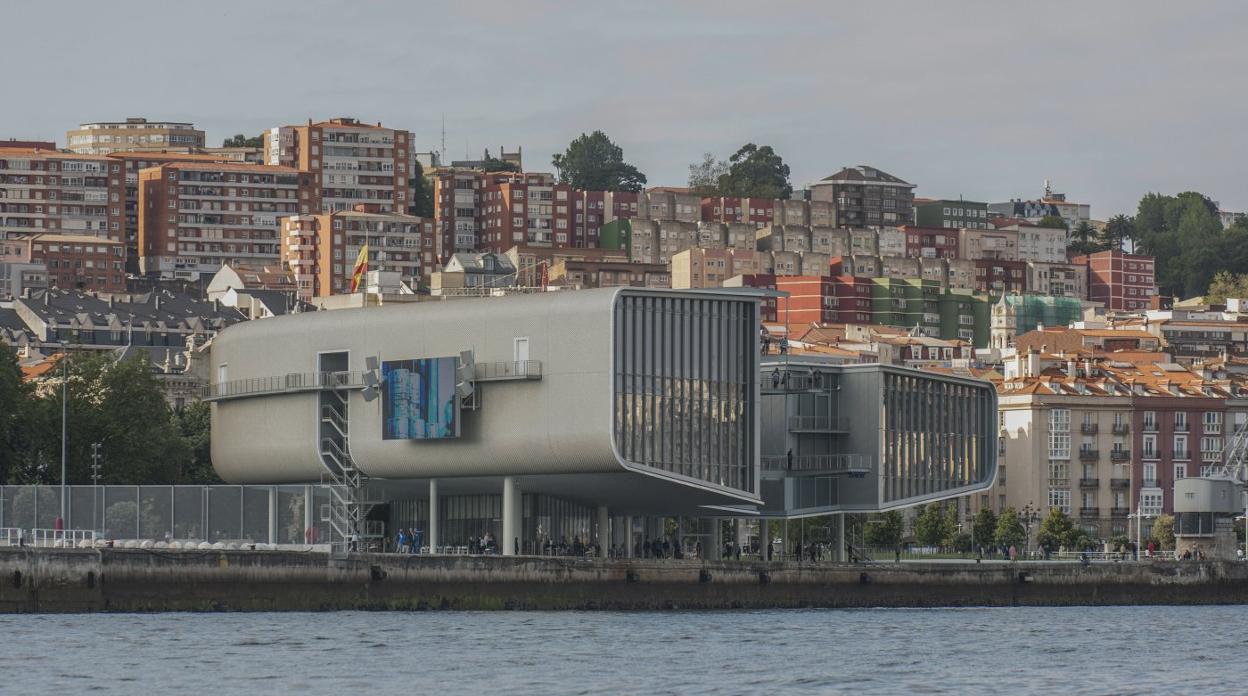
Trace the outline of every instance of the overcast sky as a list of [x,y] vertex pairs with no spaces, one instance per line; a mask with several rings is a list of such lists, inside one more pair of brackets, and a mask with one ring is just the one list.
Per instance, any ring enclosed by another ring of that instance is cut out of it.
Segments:
[[411,130],[420,149],[439,149],[443,113],[449,156],[523,145],[526,170],[550,171],[550,156],[582,131],[605,130],[654,184],[684,185],[688,164],[709,151],[725,158],[746,141],[772,145],[791,167],[793,184],[799,187],[848,165],[870,164],[917,184],[917,195],[992,200],[1039,196],[1045,177],[1072,200],[1088,202],[1096,219],[1134,210],[1143,192],[1200,190],[1232,210],[1248,210],[1248,136],[1243,132],[1248,101],[1248,2],[997,2],[639,2],[312,2],[17,2],[4,6],[6,68],[0,89],[0,137],[65,141],[65,131],[82,121],[140,117],[190,121],[207,130],[211,145],[238,131],[254,135],[268,127],[344,115]]

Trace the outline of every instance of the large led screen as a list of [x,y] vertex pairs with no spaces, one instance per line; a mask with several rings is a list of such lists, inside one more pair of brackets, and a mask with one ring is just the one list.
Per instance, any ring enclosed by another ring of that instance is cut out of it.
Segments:
[[443,357],[382,362],[383,392],[383,439],[431,439],[452,438],[459,436],[458,407],[455,390],[456,357]]

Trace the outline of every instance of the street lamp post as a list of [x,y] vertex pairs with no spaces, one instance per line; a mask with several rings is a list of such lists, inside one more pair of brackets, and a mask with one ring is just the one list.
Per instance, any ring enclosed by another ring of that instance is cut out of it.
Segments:
[[60,493],[60,510],[57,527],[64,528],[67,508],[66,490],[67,476],[67,395],[68,373],[68,354],[63,352],[62,357],[63,368],[62,383],[62,417],[61,440],[61,470]]

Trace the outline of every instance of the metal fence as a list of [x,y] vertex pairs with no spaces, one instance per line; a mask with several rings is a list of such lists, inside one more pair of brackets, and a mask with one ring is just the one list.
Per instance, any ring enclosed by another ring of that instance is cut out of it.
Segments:
[[[233,541],[279,544],[329,543],[332,535],[327,523],[321,522],[316,511],[330,499],[328,491],[317,486],[218,486],[65,486],[65,530],[93,531],[98,539],[170,541],[174,540]],[[0,529],[52,530],[61,512],[61,488],[56,486],[0,486]]]

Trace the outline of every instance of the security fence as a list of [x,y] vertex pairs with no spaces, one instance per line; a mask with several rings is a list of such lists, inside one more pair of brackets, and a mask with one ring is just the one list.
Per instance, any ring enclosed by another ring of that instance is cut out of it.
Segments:
[[[101,486],[65,486],[65,530],[93,530],[99,539],[125,539],[229,541],[281,544],[330,543],[332,534],[328,524],[318,519],[321,505],[329,502],[329,492],[317,486],[247,486],[225,485],[201,486]],[[61,512],[61,486],[1,486],[0,491],[0,529],[52,530]]]

